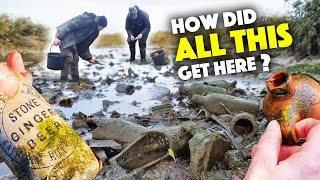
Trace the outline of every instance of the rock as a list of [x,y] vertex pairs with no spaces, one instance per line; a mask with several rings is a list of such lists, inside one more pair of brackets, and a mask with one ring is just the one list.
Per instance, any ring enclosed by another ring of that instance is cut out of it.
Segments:
[[91,148],[94,153],[97,157],[103,161],[105,161],[107,158],[108,160],[108,158],[105,151],[101,148]]
[[143,87],[139,85],[135,87],[137,90],[141,90],[142,88]]
[[136,88],[132,85],[122,84],[118,84],[116,87],[116,91],[119,93],[124,93],[130,95],[134,93],[135,89]]
[[163,77],[169,77],[170,76],[170,72],[168,71],[167,71],[163,73]]
[[166,87],[160,86],[156,86],[150,89],[151,94],[152,92],[152,96],[151,100],[160,100],[169,95],[170,93],[170,89]]
[[90,84],[92,83],[88,81],[86,82],[81,82],[79,85],[78,83],[74,83],[70,84],[69,89],[74,90],[80,91],[83,90],[94,90],[97,88],[92,84]]
[[146,81],[144,82],[149,83],[155,83],[155,79],[158,77],[154,76],[156,77],[151,77],[147,76],[146,79]]
[[122,149],[121,145],[113,140],[97,140],[91,139],[86,141],[89,147],[94,148],[99,148],[97,147],[104,148],[111,148],[115,150],[120,150]]
[[108,76],[107,75],[106,79],[101,81],[101,85],[110,85],[114,82],[115,82],[113,79]]
[[59,101],[59,105],[63,107],[72,107],[73,103],[73,102],[72,98],[68,97],[64,97],[63,99]]
[[106,95],[102,93],[98,93],[97,92],[96,97],[100,98],[104,98],[105,96]]
[[74,119],[72,123],[72,127],[75,129],[84,128],[89,128],[88,124],[82,119],[76,119],[78,118]]
[[85,99],[89,100],[93,98],[93,94],[90,92],[86,92],[83,94],[82,95]]
[[234,88],[229,94],[233,96],[247,96],[247,94],[245,90],[238,88]]
[[241,162],[239,150],[230,150],[228,151],[227,151],[225,155],[225,159],[224,160],[227,165],[229,169],[236,170],[241,166]]
[[206,85],[199,83],[195,83],[190,86],[191,87],[181,86],[179,89],[180,96],[181,95],[186,95],[190,97],[191,97],[196,94],[199,95],[210,94],[212,93],[227,94],[227,90],[223,88],[219,87],[212,86]]
[[257,115],[259,111],[259,102],[253,100],[249,100],[244,98],[236,97],[228,95],[222,94],[213,93],[206,96],[196,95],[193,96],[190,101],[194,104],[200,105],[204,107],[207,111],[216,115],[229,114],[228,110],[229,111],[234,114],[236,113],[245,112],[249,113],[255,116],[257,116]]
[[230,83],[224,80],[216,80],[214,81],[204,82],[204,84],[212,86],[219,87],[223,88],[229,91],[233,90],[236,86],[237,82],[236,80]]
[[160,105],[157,105],[152,107],[151,109],[154,113],[156,111],[159,112],[167,112],[171,110],[172,110],[173,107],[172,104],[164,104]]
[[95,72],[94,70],[93,75],[94,77],[100,75],[100,73],[99,72]]
[[76,115],[78,116],[74,119],[72,124],[75,129],[84,128],[89,128],[93,129],[97,127],[97,126],[94,121],[93,121],[91,116],[88,116],[81,112],[80,112]]
[[97,123],[97,128],[92,131],[92,137],[93,139],[104,140],[114,140],[118,142],[123,142],[128,143],[132,142],[138,138],[145,132],[149,129],[131,122],[119,119],[111,119],[107,121],[106,121],[102,119],[99,121],[100,120],[95,120],[96,125]]
[[128,74],[130,78],[133,78],[138,77],[138,74],[135,73],[131,68],[131,66],[128,70]]
[[120,102],[116,101],[103,100],[102,102],[103,108],[103,109],[107,109],[110,105],[113,105]]
[[112,111],[112,115],[111,113],[110,118],[117,118],[121,117],[121,114],[120,113],[116,111]]
[[197,131],[194,136],[190,139],[189,143],[190,155],[190,167],[192,172],[196,174],[203,171],[210,171],[215,164],[219,161],[223,160],[225,152],[231,147],[231,143],[224,138],[220,133],[216,132],[211,133],[203,130],[197,130]]
[[132,100],[131,105],[136,106],[137,106],[138,102],[137,104],[137,101],[133,101]]
[[97,112],[92,114],[89,116],[96,117],[104,117],[105,116],[103,112],[104,111],[99,111]]
[[48,93],[43,93],[42,95],[43,97],[46,101],[47,102],[50,104],[53,104],[57,103],[58,96],[57,95],[50,92]]
[[60,110],[56,109],[55,108],[56,113],[58,113],[60,117],[61,117],[66,120],[67,119],[65,114],[63,114],[65,113]]

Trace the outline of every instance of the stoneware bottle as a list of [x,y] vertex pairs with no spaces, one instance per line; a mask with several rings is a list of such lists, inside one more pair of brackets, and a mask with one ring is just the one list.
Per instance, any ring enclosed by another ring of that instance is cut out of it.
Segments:
[[309,75],[301,73],[291,74],[285,70],[281,70],[276,72],[270,76],[266,83],[268,91],[264,99],[264,113],[266,117],[269,121],[273,120],[277,120],[279,123],[282,131],[283,143],[288,145],[297,144],[299,140],[296,135],[295,128],[295,124],[299,121],[306,118],[311,118],[320,119],[320,86],[316,79]]
[[98,172],[101,166],[98,160],[92,151],[74,130],[70,126],[44,99],[24,78],[23,76],[14,72],[6,67],[10,72],[10,76],[16,76],[19,81],[19,88],[15,95],[11,97],[5,96],[0,94],[0,155],[5,161],[15,175],[20,179],[93,179]]

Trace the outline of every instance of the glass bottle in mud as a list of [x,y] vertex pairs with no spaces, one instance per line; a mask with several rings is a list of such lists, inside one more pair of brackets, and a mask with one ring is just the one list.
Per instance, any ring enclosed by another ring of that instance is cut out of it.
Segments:
[[23,76],[14,72],[8,68],[11,74],[19,79],[19,88],[15,95],[11,97],[0,94],[0,155],[16,176],[20,179],[93,179],[101,168],[99,161],[95,156],[91,150],[75,131],[67,123],[24,78]]

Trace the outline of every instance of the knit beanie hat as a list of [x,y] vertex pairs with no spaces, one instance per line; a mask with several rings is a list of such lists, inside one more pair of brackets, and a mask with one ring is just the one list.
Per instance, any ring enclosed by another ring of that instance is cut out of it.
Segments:
[[130,7],[129,10],[129,14],[132,18],[136,18],[138,13],[138,11],[136,7]]
[[105,28],[107,25],[107,18],[104,16],[99,16],[98,22],[98,26],[99,25]]

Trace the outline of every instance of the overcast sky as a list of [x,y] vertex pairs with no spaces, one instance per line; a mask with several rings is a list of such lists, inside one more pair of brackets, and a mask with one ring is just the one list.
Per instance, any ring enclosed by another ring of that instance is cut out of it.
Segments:
[[6,13],[13,17],[19,16],[30,17],[33,22],[41,23],[53,29],[58,25],[75,16],[81,14],[86,11],[95,13],[98,15],[105,15],[108,20],[108,27],[101,33],[107,33],[124,32],[125,20],[129,6],[137,5],[149,14],[151,23],[152,31],[165,30],[170,30],[170,19],[174,17],[179,17],[206,14],[212,14],[218,12],[248,8],[252,8],[259,11],[258,14],[283,14],[287,13],[288,5],[284,3],[284,0],[158,0],[160,1],[152,0],[86,0],[0,0],[0,13]]

